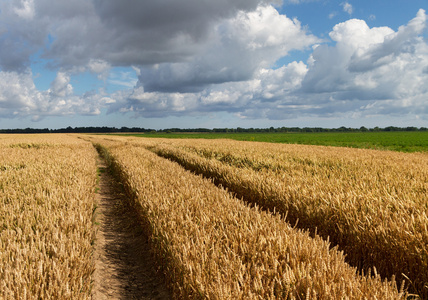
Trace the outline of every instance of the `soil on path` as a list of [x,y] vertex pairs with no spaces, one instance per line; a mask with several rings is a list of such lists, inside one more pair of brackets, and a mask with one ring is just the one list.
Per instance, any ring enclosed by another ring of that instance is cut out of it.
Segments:
[[94,259],[95,263],[95,270],[93,277],[92,299],[172,299],[171,294],[160,276],[156,273],[156,269],[147,239],[142,230],[136,214],[127,204],[127,200],[122,187],[109,172],[109,171],[101,157],[99,163],[100,175],[99,190],[97,196],[98,204],[95,214],[95,221],[98,226],[95,243]]

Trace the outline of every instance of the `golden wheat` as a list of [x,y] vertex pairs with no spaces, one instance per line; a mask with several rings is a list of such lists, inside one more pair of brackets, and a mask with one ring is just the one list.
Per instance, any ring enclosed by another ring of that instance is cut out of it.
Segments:
[[280,216],[261,211],[256,207],[250,208],[224,190],[218,188],[209,181],[188,172],[178,165],[157,156],[144,148],[144,143],[129,143],[130,139],[114,138],[109,139],[93,138],[94,142],[99,144],[122,179],[128,191],[135,199],[137,206],[151,236],[151,240],[159,261],[163,266],[177,297],[201,299],[304,299],[404,299],[406,295],[398,292],[394,282],[381,281],[379,275],[371,276],[358,276],[355,269],[345,263],[343,254],[335,249],[329,249],[329,244],[317,236],[310,238],[309,233],[293,229]]
[[211,178],[247,200],[287,215],[288,220],[293,224],[298,220],[300,227],[315,230],[323,237],[329,237],[334,244],[338,244],[347,256],[347,261],[361,269],[366,269],[375,266],[384,277],[396,275],[399,280],[409,278],[410,289],[428,299],[428,155],[423,153],[413,154],[342,148],[227,141],[191,140],[143,140],[135,143],[143,143],[158,154],[173,159],[188,168]]
[[90,143],[65,135],[0,135],[0,299],[90,299],[91,275],[93,271],[92,254],[92,245],[94,234],[92,218],[94,206],[94,196],[96,181],[96,152]]

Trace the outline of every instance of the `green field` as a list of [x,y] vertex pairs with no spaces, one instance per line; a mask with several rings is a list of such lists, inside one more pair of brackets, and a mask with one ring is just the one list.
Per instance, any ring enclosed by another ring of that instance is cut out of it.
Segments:
[[331,132],[309,133],[161,133],[133,134],[133,136],[167,138],[193,138],[216,139],[222,138],[246,141],[252,141],[295,144],[322,145],[332,146],[388,150],[404,152],[428,152],[428,131],[412,131],[388,132],[382,131],[380,132]]

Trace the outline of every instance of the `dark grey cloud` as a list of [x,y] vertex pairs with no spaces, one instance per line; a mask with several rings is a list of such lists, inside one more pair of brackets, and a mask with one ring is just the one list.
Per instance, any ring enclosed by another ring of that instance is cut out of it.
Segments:
[[10,1],[4,1],[0,2],[0,70],[25,72],[30,64],[30,56],[42,48],[44,44],[46,36],[46,24],[41,21],[35,27],[34,20],[35,13],[34,10],[34,3],[31,1],[24,1],[12,0]]
[[35,50],[25,47],[26,42],[21,39],[17,39],[15,38],[12,40],[5,37],[0,37],[0,48],[2,53],[0,55],[0,69],[8,71],[15,71],[15,70],[23,72],[29,67],[30,63],[29,57]]
[[218,84],[226,82],[237,82],[251,79],[257,70],[270,67],[280,58],[287,55],[290,50],[302,50],[320,41],[319,39],[305,31],[297,20],[292,20],[281,14],[272,6],[260,6],[253,12],[245,13],[241,11],[235,17],[219,22],[209,34],[209,40],[192,59],[184,62],[159,64],[149,68],[141,68],[141,74],[139,78],[140,85],[144,87],[146,91],[173,92],[192,92],[199,91],[212,84]]
[[167,39],[172,38],[178,34],[185,33],[195,39],[203,39],[210,23],[219,19],[233,17],[239,10],[246,11],[250,11],[255,9],[261,1],[259,0],[229,0],[207,1],[192,0],[178,1],[171,0],[157,1],[150,1],[128,0],[121,1],[109,0],[94,0],[95,9],[101,20],[105,25],[117,28],[121,31],[124,29],[131,30],[133,29],[141,32],[148,31],[153,31],[160,34],[157,39]]
[[[205,1],[191,0],[175,1],[171,0],[155,1],[126,0],[122,1],[105,0],[77,0],[73,1],[57,0],[11,0],[0,3],[0,46],[10,51],[0,53],[0,65],[3,70],[23,70],[29,63],[29,57],[37,51],[43,50],[43,57],[51,59],[54,67],[71,68],[77,66],[84,66],[92,59],[102,59],[114,66],[149,65],[156,63],[183,61],[198,53],[198,46],[206,42],[214,22],[233,17],[239,11],[252,11],[265,0],[235,0]],[[48,37],[52,40],[45,48]]]
[[55,57],[63,65],[85,64],[91,58],[102,59],[114,66],[145,65],[166,62],[178,62],[183,61],[198,53],[199,46],[207,42],[213,22],[234,16],[238,11],[254,10],[262,0],[206,1],[189,0],[179,1],[146,1],[128,0],[124,1],[102,0],[93,0],[93,6],[88,8],[85,14],[80,13],[62,20],[58,28],[52,31],[55,39],[48,52],[49,56]]

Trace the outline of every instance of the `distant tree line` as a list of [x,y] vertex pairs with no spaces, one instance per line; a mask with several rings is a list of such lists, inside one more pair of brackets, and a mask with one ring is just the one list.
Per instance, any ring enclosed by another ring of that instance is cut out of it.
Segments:
[[366,132],[389,131],[428,131],[428,128],[424,127],[397,127],[391,126],[383,128],[376,127],[372,128],[367,128],[363,126],[359,128],[342,127],[336,128],[306,127],[302,128],[296,127],[245,128],[238,127],[236,128],[216,128],[212,129],[202,128],[189,128],[185,129],[179,128],[173,128],[157,130],[138,127],[123,127],[119,128],[113,127],[75,127],[67,126],[69,127],[58,129],[51,129],[47,128],[41,129],[28,128],[22,129],[0,129],[0,133],[128,133],[132,132],[155,133],[183,133],[187,132],[202,133],[261,133],[274,132],[293,133],[316,132]]
[[51,129],[47,128],[41,129],[28,128],[22,129],[0,129],[0,133],[108,133],[131,132],[157,132],[153,129],[148,129],[137,127],[127,128],[129,127],[123,127],[119,128],[102,126],[104,127],[74,127],[69,126],[69,127],[58,129]]
[[380,131],[428,131],[428,128],[424,127],[416,128],[418,127],[395,127],[391,126],[383,128],[376,127],[372,128],[367,128],[363,126],[359,128],[351,128],[342,126],[343,127],[336,128],[306,127],[303,128],[297,127],[281,127],[273,128],[275,127],[265,128],[243,128],[239,127],[235,128],[221,128],[207,129],[205,128],[187,129],[174,128],[158,130],[157,132],[169,133],[178,132],[202,132],[225,133],[254,133],[261,132],[259,133],[274,132],[296,133],[313,132],[357,132]]

